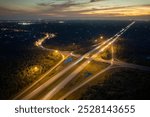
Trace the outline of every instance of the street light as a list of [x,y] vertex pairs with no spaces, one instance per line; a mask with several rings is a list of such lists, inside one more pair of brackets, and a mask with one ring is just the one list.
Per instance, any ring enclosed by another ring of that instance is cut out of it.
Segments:
[[58,53],[58,50],[55,50],[55,53]]
[[96,38],[95,42],[99,41],[97,40]]
[[103,36],[100,36],[100,39],[103,39]]
[[36,72],[40,69],[36,66],[34,68],[35,73]]

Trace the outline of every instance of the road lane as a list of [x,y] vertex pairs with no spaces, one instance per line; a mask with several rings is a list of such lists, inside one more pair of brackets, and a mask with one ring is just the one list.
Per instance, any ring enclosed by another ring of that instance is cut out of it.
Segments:
[[98,73],[84,82],[79,85],[72,90],[67,93],[63,96],[59,98],[59,100],[63,100],[73,93],[74,92],[88,83],[97,77],[101,74],[111,69],[111,65],[109,66]]
[[59,84],[55,87],[48,93],[41,99],[43,100],[50,99],[58,92],[69,82],[76,76],[77,76],[79,72],[83,70],[89,63],[89,60],[86,61],[76,69],[68,76]]

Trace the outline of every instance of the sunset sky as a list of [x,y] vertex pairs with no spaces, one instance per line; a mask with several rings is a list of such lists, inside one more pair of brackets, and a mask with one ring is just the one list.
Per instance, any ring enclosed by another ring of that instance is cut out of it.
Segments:
[[0,0],[0,20],[26,20],[47,19],[130,19],[145,20],[149,20],[150,18],[150,0]]

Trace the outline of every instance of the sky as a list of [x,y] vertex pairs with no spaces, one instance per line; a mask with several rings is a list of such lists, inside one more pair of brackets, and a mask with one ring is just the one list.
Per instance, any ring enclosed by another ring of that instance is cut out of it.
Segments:
[[149,20],[150,18],[150,0],[0,0],[0,20],[30,20],[51,19],[118,19],[122,20],[126,19]]

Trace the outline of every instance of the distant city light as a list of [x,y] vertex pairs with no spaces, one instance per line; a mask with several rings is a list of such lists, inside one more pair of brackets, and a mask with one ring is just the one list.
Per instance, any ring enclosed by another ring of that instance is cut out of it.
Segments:
[[63,21],[59,21],[60,24],[63,24],[65,22]]
[[24,22],[22,22],[17,24],[21,25],[31,25],[33,23]]
[[50,38],[53,38],[57,35],[54,34],[49,35],[52,37]]

